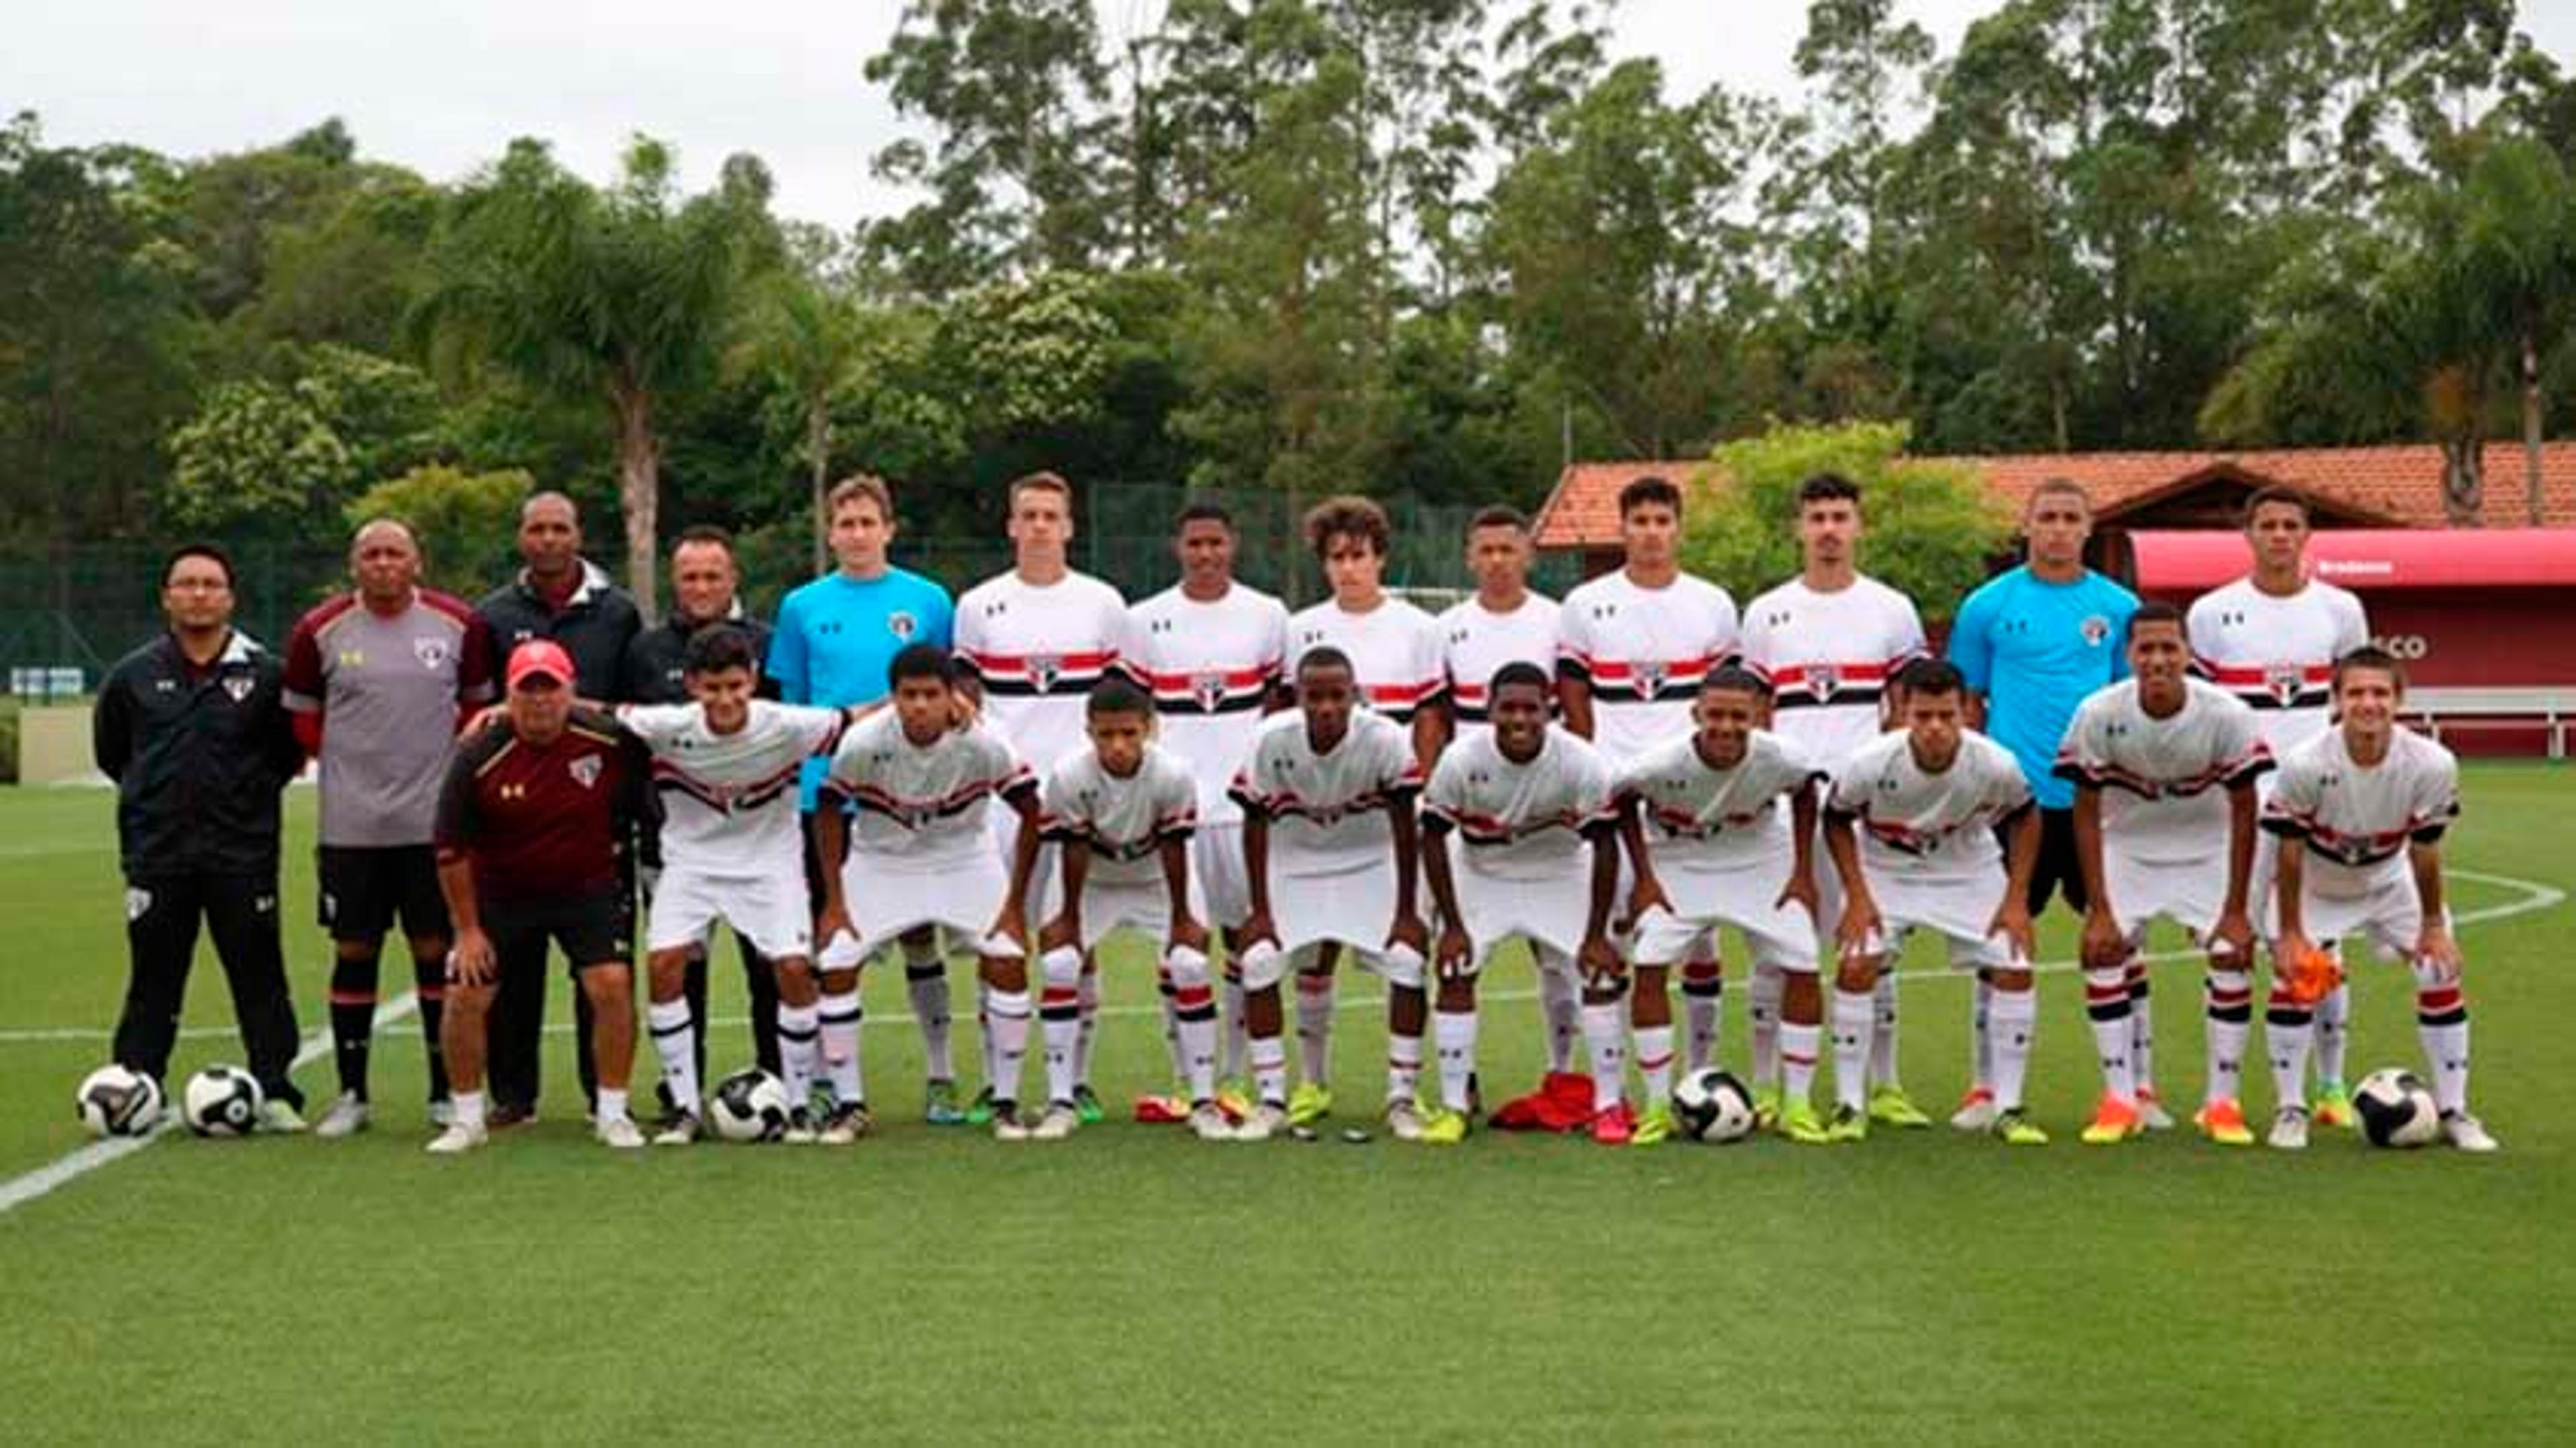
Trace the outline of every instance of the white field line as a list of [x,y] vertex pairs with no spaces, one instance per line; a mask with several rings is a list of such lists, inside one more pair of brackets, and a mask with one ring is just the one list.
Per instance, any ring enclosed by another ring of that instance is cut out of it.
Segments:
[[[179,1126],[179,1113],[168,1108],[157,1128],[143,1137],[101,1138],[38,1168],[0,1183],[0,1214],[4,1214],[93,1171],[145,1149]],[[417,995],[409,992],[378,1007],[374,1026],[379,1032],[416,1013]],[[304,1039],[292,1065],[299,1069],[331,1052],[333,1039],[327,1026]]]

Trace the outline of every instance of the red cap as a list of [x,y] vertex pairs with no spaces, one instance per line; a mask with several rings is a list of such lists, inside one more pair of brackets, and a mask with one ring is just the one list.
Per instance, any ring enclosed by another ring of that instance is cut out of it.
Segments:
[[521,644],[513,652],[506,667],[506,687],[516,690],[528,677],[543,676],[551,679],[560,686],[572,684],[576,671],[567,652],[556,641],[536,639]]

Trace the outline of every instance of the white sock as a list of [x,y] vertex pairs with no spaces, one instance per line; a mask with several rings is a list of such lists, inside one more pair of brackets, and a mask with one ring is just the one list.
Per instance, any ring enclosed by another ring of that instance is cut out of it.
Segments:
[[1247,1054],[1257,1094],[1264,1104],[1284,1107],[1288,1092],[1285,1042],[1276,1036],[1249,1038]]
[[1330,1037],[1336,1001],[1337,975],[1298,973],[1295,977],[1297,1030],[1302,1078],[1310,1084],[1329,1088]]
[[1218,1024],[1214,989],[1206,978],[1204,961],[1186,976],[1176,976],[1170,1001],[1174,1019],[1176,1071],[1193,1106],[1212,1100],[1215,1094]]
[[1024,1058],[1028,1047],[1032,1004],[1030,994],[1024,990],[1014,992],[992,991],[985,996],[993,1048],[987,1059],[987,1082],[997,1103],[1015,1103],[1019,1098]]
[[1553,1074],[1567,1073],[1573,1069],[1577,1045],[1581,1038],[1579,993],[1569,972],[1542,970],[1539,974],[1539,992],[1546,1025],[1548,1071]]
[[1081,960],[1079,952],[1067,946],[1049,952],[1041,963],[1043,983],[1039,1009],[1049,1103],[1071,1103],[1077,1083],[1076,1059],[1081,1032]]
[[1997,991],[1990,1012],[1993,1041],[1995,1102],[1999,1113],[2020,1110],[2035,1028],[2036,1010],[2036,988],[2015,991]]
[[1778,1044],[1783,1106],[1810,1101],[1813,1081],[1817,1069],[1821,1030],[1818,1024],[1801,1024],[1783,1021],[1778,1028]]
[[1850,991],[1837,986],[1832,993],[1831,1024],[1835,1065],[1835,1095],[1838,1106],[1857,1112],[1865,1110],[1870,1039],[1875,1023],[1875,1008],[1871,993]]
[[861,1004],[856,988],[844,994],[826,994],[821,998],[818,1018],[819,1034],[826,1069],[836,1100],[843,1105],[862,1104],[865,1098],[860,1056]]
[[2426,966],[2415,966],[2419,1037],[2432,1077],[2433,1092],[2438,1109],[2445,1114],[2466,1112],[2470,1062],[2470,1032],[2468,1011],[2459,981],[2439,982]]
[[2086,968],[2083,974],[2087,1013],[2094,1033],[2105,1092],[2124,1101],[2135,1100],[2136,1084],[2131,1054],[2133,1035],[2130,994],[2125,971],[2118,965],[2105,968]]
[[[1680,989],[1684,1014],[1686,1063],[1689,1070],[1699,1070],[1713,1063],[1717,1057],[1722,1021],[1725,983],[1722,975],[1712,973],[1702,978],[1684,971]],[[1767,1079],[1762,1073],[1762,1054],[1766,1047],[1766,1025],[1763,1007],[1761,972],[1757,969],[1747,995],[1752,1019],[1755,1084]],[[1773,982],[1770,998],[1770,1021],[1776,1025],[1778,995],[1777,972],[1772,972]]]
[[2276,984],[2268,1004],[2266,1019],[2266,1042],[2278,1106],[2304,1108],[2307,1066],[2313,1037],[2313,1011],[2289,1000]]
[[2351,1002],[2348,983],[2339,983],[2316,1007],[2314,1013],[2314,1059],[2316,1076],[2322,1082],[2346,1084],[2345,1072]]
[[678,1109],[694,1115],[702,1111],[703,1106],[695,1061],[697,1025],[686,997],[671,1001],[649,1003],[647,1013],[648,1028],[664,1080]]
[[1972,1054],[1972,1086],[1991,1090],[1994,1069],[1991,1034],[1991,1014],[1994,989],[1981,972],[1975,979],[1972,988],[1971,1042]]
[[778,1029],[782,1079],[792,1108],[802,1110],[808,1107],[818,1056],[818,1011],[815,1005],[794,1006],[781,1002],[778,1013]]
[[1442,1104],[1447,1110],[1463,1112],[1469,1108],[1469,1082],[1474,1073],[1479,1017],[1474,1008],[1464,1012],[1438,1011],[1434,1013],[1434,1030]]
[[2125,964],[2126,986],[2131,1012],[2131,1041],[2129,1054],[2136,1094],[2154,1096],[2152,1007],[2149,971],[2145,961],[2134,956]]
[[1899,1084],[1898,1059],[1898,976],[1892,961],[1889,968],[1881,971],[1873,990],[1874,1028],[1869,1074],[1872,1082],[1879,1085],[1894,1086]]
[[[1415,1100],[1422,1063],[1423,1040],[1419,1034],[1404,1035],[1390,1027],[1388,1039],[1387,1099],[1391,1102]],[[1472,1038],[1471,1034],[1470,1064],[1472,1068]],[[1470,1015],[1471,1029],[1475,1017]]]
[[1583,1004],[1581,1008],[1582,1027],[1588,1050],[1593,1081],[1593,1105],[1596,1113],[1618,1106],[1623,1099],[1625,1082],[1626,1008],[1622,1000]]
[[2250,975],[2242,969],[2212,969],[2205,981],[2205,1026],[2207,1046],[2207,1080],[2204,1103],[2240,1099],[2242,1066],[2250,1031],[2253,986]]
[[486,1126],[488,1098],[485,1092],[479,1091],[455,1091],[451,1093],[450,1102],[455,1124],[470,1130],[480,1130]]
[[[926,1079],[954,1081],[954,1071],[951,1048],[951,990],[944,961],[936,953],[934,945],[916,946],[905,945],[907,995],[923,1041]],[[927,959],[916,961],[913,956],[918,948]]]
[[[1784,973],[1771,965],[1755,964],[1747,984],[1747,1011],[1750,1028],[1751,1087],[1759,1088],[1780,1079],[1782,1068],[1780,1057],[1781,1003],[1785,987]],[[1692,1070],[1706,1064],[1697,1057],[1696,1025],[1694,1021]],[[1714,1038],[1714,1022],[1710,1030]]]
[[1098,1027],[1098,1013],[1101,1002],[1099,974],[1095,966],[1086,965],[1080,976],[1077,988],[1078,1028],[1072,1060],[1076,1086],[1088,1085],[1091,1081],[1093,1053]]
[[1649,1109],[1666,1106],[1670,1103],[1674,1056],[1674,1028],[1667,1023],[1660,1026],[1636,1027],[1633,1034],[1636,1063],[1642,1080],[1642,1099]]
[[1223,1018],[1223,1029],[1221,1073],[1226,1080],[1239,1080],[1248,1073],[1249,1055],[1243,984],[1239,966],[1230,958],[1223,971],[1221,1006]]
[[595,1114],[598,1121],[604,1123],[627,1118],[630,1112],[628,1091],[623,1088],[611,1088],[603,1086],[598,1088]]

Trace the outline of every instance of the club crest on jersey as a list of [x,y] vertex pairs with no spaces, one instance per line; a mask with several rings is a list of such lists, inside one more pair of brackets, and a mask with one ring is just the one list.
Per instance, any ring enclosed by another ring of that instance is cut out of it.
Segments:
[[1052,692],[1061,674],[1061,659],[1051,655],[1033,655],[1028,658],[1026,668],[1031,684],[1041,693]]
[[1638,692],[1641,697],[1652,698],[1661,694],[1667,677],[1667,669],[1660,663],[1639,664],[1636,670]]
[[222,680],[222,686],[226,694],[237,704],[245,702],[255,687],[255,680],[246,675],[233,675]]
[[423,637],[412,640],[412,648],[416,659],[425,669],[436,670],[443,666],[451,656],[449,642],[443,638]]
[[1805,674],[1805,681],[1809,694],[1820,703],[1830,702],[1837,691],[1841,682],[1839,667],[1829,662],[1809,665]]
[[594,788],[602,772],[602,761],[599,756],[591,755],[575,759],[567,766],[571,777],[585,790]]
[[2304,671],[2295,663],[2276,663],[2267,667],[2264,676],[2267,689],[2282,707],[2293,706],[2301,693],[2304,682]]
[[2088,646],[2099,647],[2110,637],[2111,624],[2107,617],[2097,614],[2086,617],[2080,626],[2080,633]]
[[1217,672],[1205,672],[1195,676],[1192,682],[1193,697],[1203,712],[1215,712],[1224,704],[1226,695],[1225,675]]
[[890,633],[899,640],[910,641],[918,629],[917,619],[908,611],[898,610],[888,614],[887,625]]

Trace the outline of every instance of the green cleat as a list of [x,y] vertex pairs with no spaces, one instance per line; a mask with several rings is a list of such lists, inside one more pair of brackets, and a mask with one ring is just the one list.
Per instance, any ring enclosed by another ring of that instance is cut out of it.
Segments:
[[1077,1115],[1082,1125],[1097,1125],[1105,1119],[1105,1110],[1097,1094],[1087,1082],[1076,1086],[1073,1103]]
[[1677,1130],[1669,1104],[1659,1104],[1649,1108],[1638,1117],[1634,1124],[1628,1145],[1632,1147],[1647,1147],[1660,1146],[1673,1139]]
[[1837,1144],[1864,1142],[1868,1134],[1869,1118],[1865,1110],[1838,1104],[1825,1127],[1827,1141]]
[[[955,1083],[946,1079],[930,1079],[926,1085],[924,1117],[927,1123],[941,1126],[970,1124],[968,1111],[959,1107]],[[978,1104],[985,1108],[987,1123],[991,1118],[992,1103],[988,1092],[978,1096]]]
[[1756,1131],[1773,1130],[1779,1124],[1783,1092],[1777,1085],[1760,1085],[1752,1090],[1752,1104]]
[[1991,1130],[1994,1136],[2008,1146],[2041,1146],[2048,1144],[2049,1138],[2045,1131],[2029,1120],[2020,1108],[1999,1113]]
[[2347,1129],[2358,1129],[2358,1120],[2347,1089],[2342,1080],[2319,1080],[2311,1107],[2311,1119],[2317,1126]]
[[1928,1128],[1932,1123],[1930,1118],[1913,1104],[1901,1087],[1893,1083],[1880,1083],[1869,1092],[1867,1112],[1871,1120],[1903,1129]]
[[965,1124],[980,1128],[990,1125],[995,1118],[996,1100],[993,1089],[988,1086],[980,1090],[966,1110],[964,1116]]
[[1452,1146],[1462,1143],[1468,1133],[1468,1118],[1462,1113],[1441,1108],[1427,1110],[1419,1135],[1414,1139],[1425,1145]]
[[1291,1092],[1288,1104],[1288,1121],[1293,1126],[1312,1126],[1331,1114],[1334,1099],[1329,1089],[1311,1082],[1298,1084]]
[[1812,1102],[1801,1099],[1784,1102],[1778,1121],[1778,1133],[1792,1143],[1804,1145],[1831,1144],[1835,1139],[1819,1116]]

